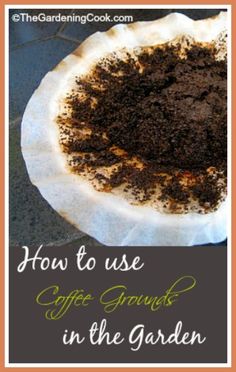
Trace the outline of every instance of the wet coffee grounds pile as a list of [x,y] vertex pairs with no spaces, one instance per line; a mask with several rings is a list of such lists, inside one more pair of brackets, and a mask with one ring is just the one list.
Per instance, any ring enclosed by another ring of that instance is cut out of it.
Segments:
[[144,203],[150,200],[155,200],[171,212],[189,211],[189,205],[193,204],[197,212],[206,212],[216,209],[224,197],[226,190],[227,132],[227,65],[225,60],[216,60],[216,50],[212,47],[204,47],[195,44],[185,50],[184,56],[180,57],[180,45],[147,48],[133,56],[127,53],[125,59],[112,56],[99,62],[90,74],[84,77],[77,78],[76,87],[68,95],[65,102],[65,112],[57,118],[61,134],[60,141],[64,152],[68,154],[69,163],[73,173],[89,173],[103,191],[110,191],[122,186],[124,192],[132,194],[135,200]]

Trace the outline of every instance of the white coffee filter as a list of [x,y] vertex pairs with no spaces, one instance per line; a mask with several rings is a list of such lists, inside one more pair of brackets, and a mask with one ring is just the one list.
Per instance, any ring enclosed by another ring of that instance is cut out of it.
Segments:
[[227,12],[221,12],[218,16],[203,20],[195,21],[180,13],[173,13],[157,21],[145,22],[139,22],[127,25],[120,24],[113,27],[106,32],[97,32],[84,41],[75,51],[60,62],[56,68],[45,76],[29,101],[23,117],[21,139],[22,151],[31,181],[39,190],[42,195],[55,210],[68,221],[79,229],[95,238],[103,244],[117,246],[175,246],[204,244],[209,242],[216,243],[222,241],[226,238],[228,206],[226,201],[222,202],[217,211],[203,215],[197,213],[179,214],[167,214],[158,212],[151,207],[133,206],[120,195],[96,191],[91,184],[82,177],[71,173],[67,165],[66,157],[62,152],[59,145],[59,131],[56,122],[56,117],[61,110],[64,96],[71,88],[75,76],[86,73],[101,58],[113,52],[126,48],[130,49],[142,46],[148,46],[160,44],[173,40],[181,35],[189,35],[197,42],[210,42],[216,40],[227,27]]

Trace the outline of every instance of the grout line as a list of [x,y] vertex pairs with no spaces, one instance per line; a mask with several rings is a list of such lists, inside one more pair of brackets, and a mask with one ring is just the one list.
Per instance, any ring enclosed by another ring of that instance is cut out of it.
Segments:
[[63,35],[64,34],[58,33],[56,36],[56,37],[66,41],[69,41],[77,44],[77,45],[81,43],[82,41],[78,39],[71,38]]
[[23,116],[17,116],[15,119],[11,120],[9,120],[9,127],[12,128],[16,127],[17,126],[20,121],[21,123],[22,117]]
[[28,41],[19,45],[13,46],[15,47],[10,48],[10,52],[21,48],[22,47],[30,45],[34,43],[40,42],[42,41],[46,41],[54,38],[55,36],[56,35],[53,35],[43,38],[36,39]]
[[65,37],[62,35],[58,34],[54,34],[54,35],[47,37],[39,39],[32,40],[16,46],[11,48],[10,51],[11,52],[20,49],[22,47],[24,47],[30,45],[34,43],[38,43],[42,41],[47,41],[53,39],[59,38],[65,40],[65,41],[69,41],[77,44],[82,42],[80,40],[67,37]]
[[[44,247],[58,247],[71,244],[78,242],[78,246],[80,244],[80,240],[86,238],[90,238],[96,241],[96,240],[83,232],[79,230],[79,231],[72,235],[71,238],[69,235],[68,237],[64,239],[60,239],[47,242],[43,243]],[[19,243],[16,239],[12,238],[10,238],[10,241],[9,246],[17,247],[22,244]],[[35,246],[39,245],[41,243],[31,242],[30,245]]]
[[[70,237],[69,236],[66,238],[53,241],[46,244],[46,246],[50,247],[54,246],[58,246],[58,247],[70,244],[78,243],[78,245],[80,244],[80,240],[86,238],[90,238],[94,240],[96,240],[85,233],[79,230],[78,231]],[[79,236],[75,236],[78,234],[79,234]]]
[[[60,26],[59,26],[55,34],[56,37],[57,35],[57,34],[62,32],[65,28],[67,24],[67,22],[65,22]],[[71,12],[70,10],[69,15],[72,15],[75,10],[76,12],[76,9],[71,9]]]

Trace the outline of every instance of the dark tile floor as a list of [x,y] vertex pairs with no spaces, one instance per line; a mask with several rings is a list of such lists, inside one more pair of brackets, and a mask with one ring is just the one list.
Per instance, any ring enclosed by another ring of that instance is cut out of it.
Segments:
[[[97,22],[82,24],[75,22],[66,23],[58,22],[51,23],[47,22],[13,22],[12,18],[13,14],[26,13],[33,16],[42,13],[49,15],[56,15],[60,13],[64,15],[72,14],[83,15],[90,13],[96,15],[107,14],[111,16],[116,15],[133,15],[133,21],[144,21],[157,19],[176,10],[172,9],[165,10],[155,9],[144,10],[140,9],[134,10],[127,9],[123,10],[100,9],[76,10],[71,9],[67,10],[59,9],[48,10],[38,9],[31,10],[23,9],[9,11],[10,57],[10,158],[10,243],[14,245],[19,244],[24,244],[28,245],[44,243],[45,245],[60,244],[78,240],[78,244],[99,245],[95,240],[87,236],[70,225],[55,212],[41,196],[38,190],[33,186],[29,180],[20,148],[20,133],[21,119],[28,100],[39,84],[44,75],[56,65],[68,54],[74,50],[85,38],[97,31],[105,31],[115,23],[97,23]],[[198,10],[177,10],[195,19],[205,18],[219,13],[219,10]]]

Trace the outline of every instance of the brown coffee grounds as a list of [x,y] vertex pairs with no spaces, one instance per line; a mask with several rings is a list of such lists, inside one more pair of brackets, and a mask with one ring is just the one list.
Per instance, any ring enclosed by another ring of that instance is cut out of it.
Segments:
[[[135,199],[143,203],[158,195],[156,199],[174,212],[178,211],[178,204],[188,210],[188,206],[192,200],[199,205],[199,212],[206,212],[216,208],[223,197],[226,187],[227,135],[227,65],[225,60],[216,60],[216,50],[212,47],[204,47],[200,45],[193,45],[190,49],[186,49],[184,58],[180,57],[180,46],[165,46],[145,49],[134,57],[127,53],[125,61],[118,58],[108,58],[99,62],[88,76],[77,78],[76,87],[66,98],[66,113],[57,118],[61,134],[61,145],[70,158],[69,163],[73,171],[79,173],[92,173],[104,191],[108,191],[123,185],[123,190],[134,195]],[[100,171],[101,167],[109,169],[108,174]]]

